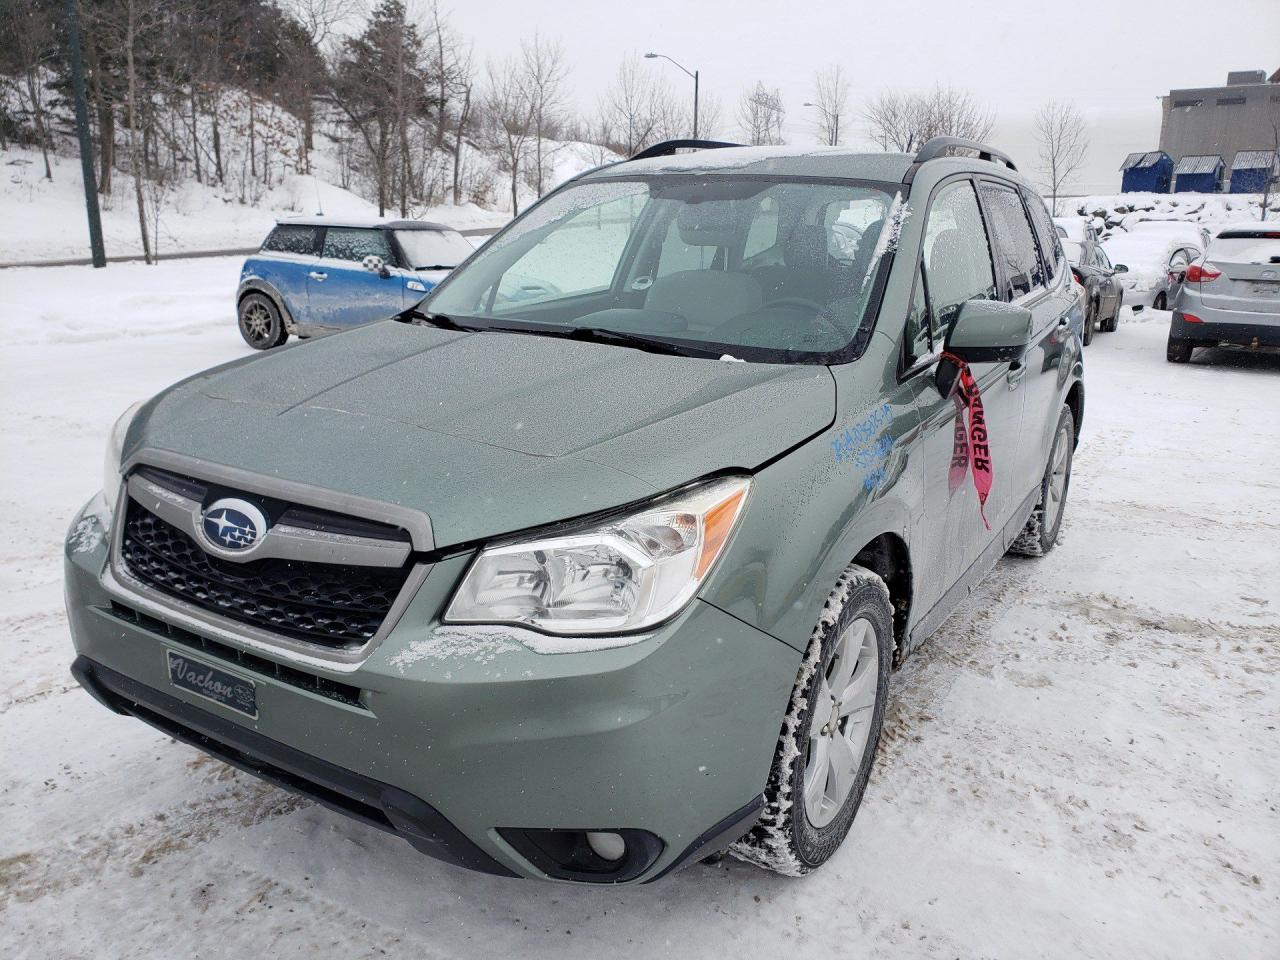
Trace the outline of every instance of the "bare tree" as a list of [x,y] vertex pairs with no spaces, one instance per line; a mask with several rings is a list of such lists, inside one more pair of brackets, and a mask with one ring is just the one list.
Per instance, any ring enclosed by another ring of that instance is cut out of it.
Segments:
[[823,143],[832,146],[839,145],[845,127],[849,91],[848,84],[841,65],[835,64],[817,72],[815,79],[815,100],[813,105],[818,112],[817,124],[819,135]]
[[863,112],[870,137],[884,149],[914,154],[928,139],[937,136],[952,136],[981,141],[988,137],[994,124],[994,112],[980,104],[967,92],[939,85],[928,93],[883,92],[869,102]]
[[533,142],[533,159],[532,184],[538,197],[544,195],[548,158],[545,154],[545,143],[558,130],[565,104],[565,83],[568,73],[563,45],[558,40],[548,41],[536,32],[531,41],[521,43],[521,63],[524,75],[524,87],[527,92]]
[[1063,187],[1074,175],[1084,163],[1089,145],[1085,120],[1074,105],[1068,101],[1049,100],[1037,114],[1035,121],[1039,150],[1038,155],[1040,169],[1051,194],[1051,205],[1054,215],[1058,214],[1057,201]]
[[508,59],[498,64],[490,63],[487,69],[488,74],[484,105],[487,146],[497,153],[500,167],[510,176],[510,191],[513,217],[519,213],[518,187],[533,131],[531,97],[525,85],[525,73],[520,60]]
[[598,107],[597,130],[608,130],[609,147],[625,156],[629,156],[660,138],[673,123],[673,95],[668,84],[643,67],[635,56],[630,56],[621,63],[615,79],[603,96]]
[[745,139],[751,145],[783,144],[782,127],[785,111],[779,89],[768,90],[759,80],[753,89],[744,91],[738,106],[737,118]]

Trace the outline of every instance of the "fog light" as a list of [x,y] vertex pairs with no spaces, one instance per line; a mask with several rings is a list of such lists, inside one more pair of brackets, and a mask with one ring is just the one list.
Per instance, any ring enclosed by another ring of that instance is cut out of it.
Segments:
[[589,845],[595,854],[608,861],[617,861],[622,859],[626,852],[626,842],[619,834],[611,832],[602,832],[588,831],[586,837]]

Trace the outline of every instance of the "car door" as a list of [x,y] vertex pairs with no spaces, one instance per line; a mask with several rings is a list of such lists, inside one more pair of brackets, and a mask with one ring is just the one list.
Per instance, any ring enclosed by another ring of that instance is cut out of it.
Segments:
[[264,242],[259,256],[251,258],[245,267],[242,280],[249,279],[250,274],[266,285],[278,295],[289,315],[298,323],[305,324],[308,313],[308,275],[318,258],[318,241],[320,230],[316,226],[300,224],[278,224]]
[[1069,285],[1062,282],[1067,267],[1060,245],[1044,225],[1049,219],[1043,200],[1032,191],[992,178],[984,178],[979,186],[984,208],[994,225],[1003,298],[1032,311],[1033,337],[1024,361],[1025,379],[1020,462],[1016,470],[1014,498],[1019,510],[1028,510],[1038,494],[1071,372],[1081,346],[1083,316]]
[[330,226],[325,229],[319,258],[309,271],[308,297],[311,323],[320,330],[336,330],[387,318],[402,310],[404,279],[389,267],[383,274],[366,268],[363,261],[370,256],[376,256],[386,264],[393,264],[394,260],[388,238],[381,228]]
[[1095,251],[1095,264],[1101,272],[1102,279],[1101,290],[1101,316],[1112,319],[1118,312],[1121,293],[1121,285],[1115,274],[1113,267],[1101,246],[1096,246]]
[[[953,398],[943,397],[935,386],[933,374],[947,331],[967,300],[996,298],[997,285],[988,232],[971,178],[946,181],[935,190],[929,204],[911,310],[904,336],[904,370],[912,383],[920,419],[920,448],[924,454],[926,475],[921,522],[915,534],[942,575],[918,586],[926,609],[943,599],[950,588],[984,572],[988,564],[977,563],[1000,537],[1001,529],[1014,509],[1015,476],[1022,414],[1022,372],[1006,362],[971,365],[981,396],[991,451],[993,481],[984,512],[991,529],[984,524],[970,466],[960,459],[959,409]],[[1001,543],[988,559],[991,564],[1004,551]]]

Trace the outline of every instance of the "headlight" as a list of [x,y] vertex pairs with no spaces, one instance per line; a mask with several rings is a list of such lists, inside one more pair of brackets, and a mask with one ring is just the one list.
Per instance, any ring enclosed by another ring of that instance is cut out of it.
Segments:
[[109,514],[114,514],[121,481],[120,473],[122,450],[127,431],[134,417],[144,401],[138,401],[129,407],[117,420],[110,431],[105,454],[103,485],[103,494]]
[[516,624],[564,635],[602,634],[642,630],[670,618],[690,601],[723,549],[740,516],[752,481],[743,476],[716,480],[658,501],[637,511],[570,534],[484,549],[469,569],[446,612],[446,622]]

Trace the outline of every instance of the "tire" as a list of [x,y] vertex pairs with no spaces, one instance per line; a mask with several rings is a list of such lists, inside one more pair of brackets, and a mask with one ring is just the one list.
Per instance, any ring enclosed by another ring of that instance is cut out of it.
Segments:
[[238,327],[242,337],[249,346],[259,350],[271,349],[284,343],[288,339],[288,334],[279,311],[272,299],[263,293],[251,292],[241,299],[238,310]]
[[1123,293],[1121,293],[1117,299],[1114,313],[1111,318],[1104,321],[1101,326],[1102,332],[1116,332],[1118,325],[1118,318],[1119,312],[1123,304]]
[[1083,338],[1082,338],[1084,346],[1089,346],[1093,339],[1097,320],[1098,304],[1096,300],[1090,300],[1085,312]]
[[1189,341],[1177,340],[1170,338],[1167,343],[1167,351],[1166,356],[1168,361],[1174,363],[1185,363],[1189,362],[1195,345]]
[[1162,291],[1157,294],[1153,303],[1153,310],[1160,310],[1162,311],[1167,309],[1167,297],[1166,292]]
[[[739,858],[784,875],[801,876],[819,868],[839,847],[849,830],[864,794],[880,738],[888,695],[889,674],[894,650],[893,613],[888,588],[878,575],[858,565],[850,565],[839,578],[814,629],[787,708],[766,789],[764,813],[750,832],[731,847],[730,852]],[[831,692],[831,680],[842,677],[847,700],[842,705]],[[841,667],[852,662],[848,675]]]
[[1008,552],[1019,556],[1040,557],[1048,553],[1056,543],[1064,514],[1070,479],[1075,437],[1074,419],[1069,408],[1064,405],[1060,415],[1044,476],[1040,486],[1040,497],[1025,527],[1009,548]]

